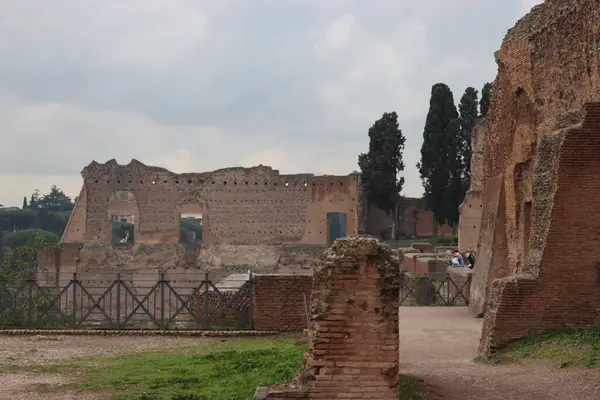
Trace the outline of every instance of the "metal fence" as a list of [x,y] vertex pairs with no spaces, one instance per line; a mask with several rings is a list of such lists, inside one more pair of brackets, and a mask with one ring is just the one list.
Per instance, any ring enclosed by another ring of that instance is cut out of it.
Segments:
[[0,280],[0,328],[57,329],[115,329],[119,330],[134,329],[252,329],[252,311],[253,279],[251,274],[245,281],[226,281],[214,284],[206,273],[203,280],[180,279],[162,274],[153,280],[111,275],[79,276],[73,273],[72,278],[47,287],[33,276],[20,280]]
[[447,273],[443,273],[430,275],[416,275],[408,273],[402,273],[400,289],[400,306],[467,306],[469,303],[470,295],[471,275],[463,277],[453,277]]

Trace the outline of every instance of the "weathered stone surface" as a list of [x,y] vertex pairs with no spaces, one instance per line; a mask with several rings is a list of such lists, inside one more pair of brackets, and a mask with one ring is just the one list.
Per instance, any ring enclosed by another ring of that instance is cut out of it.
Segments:
[[483,202],[482,204],[484,184],[483,158],[485,135],[487,128],[486,122],[484,121],[475,127],[472,137],[472,143],[471,174],[470,187],[463,202],[459,208],[460,218],[458,228],[458,247],[460,251],[471,251],[476,250],[480,232],[483,207]]
[[332,398],[332,392],[347,397],[352,394],[363,399],[397,399],[398,371],[398,323],[399,267],[388,248],[372,237],[351,237],[338,240],[315,261],[313,289],[310,302],[309,348],[304,360],[304,371],[295,379],[283,385],[273,386],[267,390],[259,388],[254,399],[287,399]]
[[136,243],[177,243],[179,239],[180,214],[201,214],[203,218],[203,243],[250,244],[275,244],[290,243],[327,244],[327,212],[345,212],[347,216],[347,230],[349,235],[355,235],[366,222],[358,220],[361,198],[358,173],[342,176],[315,176],[311,174],[280,175],[278,171],[265,166],[248,168],[236,167],[201,173],[175,174],[163,168],[145,165],[134,159],[127,165],[120,165],[113,159],[104,164],[93,162],[82,170],[84,183],[74,211],[62,239],[63,243],[111,243],[111,222],[113,217],[134,215]]
[[519,337],[563,325],[586,326],[600,321],[600,295],[596,265],[600,257],[597,234],[600,230],[600,223],[592,216],[600,205],[600,185],[597,175],[600,165],[600,40],[600,17],[597,0],[548,0],[535,8],[509,31],[497,55],[498,74],[494,84],[491,108],[484,123],[482,216],[472,288],[470,308],[473,314],[485,313],[480,352],[486,354]]

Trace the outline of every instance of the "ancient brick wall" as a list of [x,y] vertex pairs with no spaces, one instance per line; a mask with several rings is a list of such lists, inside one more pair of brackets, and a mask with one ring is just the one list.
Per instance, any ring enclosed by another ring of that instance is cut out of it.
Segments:
[[254,329],[259,330],[300,331],[307,328],[307,317],[305,305],[305,297],[308,305],[312,288],[312,276],[255,275],[253,287],[253,313]]
[[534,172],[533,189],[534,200],[532,209],[528,255],[526,262],[519,275],[507,277],[493,282],[483,326],[480,352],[486,355],[525,335],[567,326],[576,327],[588,327],[600,323],[600,248],[598,244],[599,220],[590,217],[600,208],[600,182],[597,175],[600,168],[600,103],[587,104],[583,125],[566,128],[543,136],[539,144]]
[[484,187],[483,154],[485,135],[487,129],[486,122],[483,121],[475,127],[472,137],[472,153],[470,171],[470,186],[465,198],[459,209],[460,217],[458,227],[458,247],[460,251],[476,250],[480,234],[482,213],[483,209],[483,189]]
[[359,223],[359,175],[355,173],[347,176],[315,176],[311,174],[282,175],[268,167],[232,168],[203,173],[176,174],[162,168],[147,166],[135,160],[127,165],[119,165],[114,159],[104,164],[93,162],[82,171],[85,184],[62,242],[99,243],[111,243],[111,219],[120,214],[135,216],[135,243],[178,243],[181,212],[201,214],[203,218],[203,243],[258,244],[302,243],[311,244],[326,244],[328,236],[327,214],[331,212],[346,212],[348,236],[357,234]]
[[393,259],[389,250],[372,237],[356,237],[337,240],[315,263],[313,289],[310,302],[309,350],[305,357],[303,373],[296,379],[284,385],[258,389],[254,399],[347,399],[351,398],[389,400],[397,400],[399,343],[398,328],[399,272],[397,261]]
[[[498,73],[493,89],[491,107],[485,122],[483,207],[470,307],[473,314],[484,313],[491,286],[496,279],[522,274],[531,252],[531,230],[539,217],[532,209],[548,207],[533,195],[534,165],[540,161],[538,148],[543,136],[581,122],[583,117],[582,107],[587,103],[600,101],[600,61],[599,57],[600,19],[597,0],[547,0],[522,19],[507,33],[501,48],[496,54]],[[545,216],[552,225],[558,216],[555,210]],[[568,255],[573,259],[579,258],[579,251],[572,250]],[[558,150],[547,157],[558,159]]]
[[[434,218],[432,212],[425,209],[425,204],[423,198],[403,198],[403,203],[400,210],[400,215],[399,228],[404,234],[408,236],[425,237],[433,235],[433,222]],[[453,228],[446,224],[437,226],[437,235],[453,235]]]

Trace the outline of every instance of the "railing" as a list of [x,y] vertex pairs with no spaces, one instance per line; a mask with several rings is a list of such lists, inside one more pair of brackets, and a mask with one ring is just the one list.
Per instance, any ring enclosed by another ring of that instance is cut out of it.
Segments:
[[400,298],[400,306],[467,306],[469,303],[470,295],[471,275],[465,276],[459,276],[451,277],[448,273],[443,273],[428,275],[417,275],[406,272],[401,273]]
[[153,280],[140,278],[129,273],[127,277],[123,274],[111,275],[87,274],[83,280],[75,273],[70,280],[56,282],[49,287],[32,275],[23,280],[0,280],[0,328],[55,329],[162,329],[252,329],[252,310],[253,280],[251,274],[245,281],[225,281],[215,285],[206,273],[203,280],[179,279],[171,274],[167,279],[163,273]]

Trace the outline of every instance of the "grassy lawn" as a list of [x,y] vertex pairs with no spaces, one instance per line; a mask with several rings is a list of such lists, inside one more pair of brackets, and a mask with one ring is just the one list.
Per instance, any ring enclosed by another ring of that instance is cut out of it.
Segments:
[[305,345],[299,344],[293,338],[234,338],[226,340],[209,340],[193,346],[186,346],[169,349],[115,356],[89,357],[70,360],[62,363],[37,367],[39,372],[57,372],[73,377],[77,383],[68,386],[63,389],[82,389],[115,394],[112,398],[123,400],[239,400],[252,399],[256,387],[282,383],[297,374],[301,367]]
[[561,368],[572,366],[581,366],[591,368],[600,366],[600,326],[589,330],[576,331],[568,329],[560,331],[548,332],[528,337],[514,343],[491,358],[489,361],[498,363],[512,359],[543,359],[556,361]]

